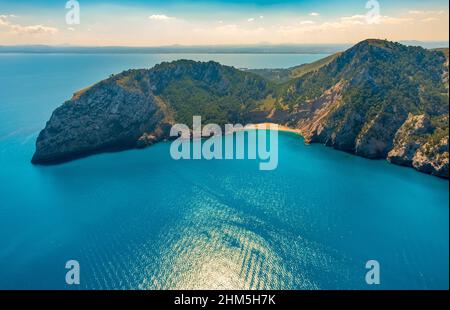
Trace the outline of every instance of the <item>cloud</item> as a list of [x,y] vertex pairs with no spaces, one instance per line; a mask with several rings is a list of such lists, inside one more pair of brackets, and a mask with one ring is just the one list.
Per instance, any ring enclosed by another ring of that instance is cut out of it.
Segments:
[[406,17],[398,17],[384,16],[380,16],[380,23],[392,25],[397,25],[406,23],[414,21],[414,19]]
[[362,25],[366,23],[366,16],[364,15],[352,15],[354,16],[341,17],[340,19],[340,23],[343,25]]
[[12,28],[15,32],[23,34],[54,34],[58,32],[58,29],[53,27],[49,27],[41,25],[25,26],[17,25],[13,25]]
[[7,25],[5,15],[0,15],[0,26],[5,26]]
[[315,24],[315,22],[310,20],[304,20],[306,21],[302,21],[301,20],[300,25],[311,25]]
[[[369,17],[365,15],[354,15],[352,16],[342,17],[340,18],[340,22],[339,24],[343,26],[356,25],[361,25],[370,24],[368,17],[369,19]],[[376,19],[373,24],[386,24],[395,25],[402,24],[404,23],[413,21],[413,19],[408,17],[399,17],[383,16],[382,15],[375,17]]]
[[[83,27],[76,27],[75,33],[60,20],[59,34],[49,35],[59,30],[48,26],[46,21],[30,22],[25,15],[15,18],[9,15],[0,15],[0,41],[5,44],[34,43],[50,44],[65,43],[69,35],[72,44],[89,45],[159,45],[182,44],[186,45],[225,44],[246,44],[267,41],[271,43],[340,43],[357,42],[369,37],[384,38],[392,40],[440,40],[448,36],[448,29],[445,24],[448,20],[448,11],[441,12],[439,8],[430,7],[420,11],[413,6],[388,16],[381,15],[374,24],[368,22],[369,16],[362,7],[359,13],[328,16],[306,11],[300,15],[280,16],[271,12],[248,12],[244,16],[232,18],[208,16],[204,18],[187,18],[172,11],[158,10],[147,11],[142,18],[121,18],[106,20],[101,24],[93,24],[91,32]],[[17,33],[25,33],[37,35],[17,35]],[[130,29],[135,35],[129,36]]]
[[10,21],[11,18],[15,18],[17,16],[11,15],[0,15],[0,26],[1,26],[8,29],[13,32],[19,34],[54,34],[58,32],[57,28],[45,26],[40,24],[36,25],[26,26],[14,23]]
[[410,10],[408,13],[411,15],[441,15],[445,14],[445,11],[439,10],[440,11],[435,11],[429,10],[431,11],[419,10]]
[[[344,16],[335,20],[319,23],[312,20],[307,20],[301,21],[293,25],[284,25],[279,28],[279,32],[284,35],[289,36],[309,34],[326,33],[352,33],[361,32],[379,29],[369,22],[367,15],[358,14],[360,15]],[[414,21],[414,19],[409,17],[401,17],[379,16],[376,23],[379,26],[391,27]]]
[[[234,24],[225,24],[227,25],[223,25],[216,28],[217,31],[224,32],[229,32],[239,30],[239,29],[238,25]],[[203,29],[199,29],[199,31],[203,31]]]
[[176,18],[172,17],[162,14],[153,14],[155,15],[151,15],[147,18],[151,20],[161,21],[165,21],[174,19]]
[[10,18],[14,18],[16,16],[12,15],[0,15],[0,26],[8,27],[12,24],[11,23],[9,20]]
[[428,22],[439,21],[439,19],[435,17],[427,17],[429,18],[425,18],[420,21],[424,22]]
[[[430,22],[441,21],[441,19],[445,17],[446,12],[441,10],[434,10],[436,11],[431,10],[427,11],[423,10],[410,10],[408,13],[410,17],[411,18],[417,21],[424,22]],[[447,19],[448,21],[448,16]]]

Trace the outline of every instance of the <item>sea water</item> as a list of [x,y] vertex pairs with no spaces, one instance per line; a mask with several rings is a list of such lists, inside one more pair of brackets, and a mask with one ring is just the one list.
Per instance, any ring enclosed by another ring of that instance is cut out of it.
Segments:
[[[449,200],[448,181],[384,162],[368,160],[318,145],[306,146],[300,136],[290,133],[279,133],[279,167],[272,171],[260,171],[255,160],[173,160],[170,156],[170,143],[161,143],[145,149],[98,155],[55,166],[34,166],[30,164],[36,138],[55,108],[70,98],[75,91],[128,68],[148,68],[161,61],[178,59],[215,60],[238,67],[288,67],[318,59],[325,55],[77,55],[48,54],[40,55],[2,54],[0,61],[0,289],[221,289],[449,289]],[[80,264],[80,286],[68,286],[65,281],[65,263],[76,259]],[[376,259],[380,265],[380,285],[367,285],[365,263]]]

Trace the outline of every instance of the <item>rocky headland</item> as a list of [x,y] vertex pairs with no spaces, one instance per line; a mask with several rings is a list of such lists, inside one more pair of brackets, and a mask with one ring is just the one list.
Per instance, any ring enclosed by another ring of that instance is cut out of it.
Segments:
[[203,123],[277,123],[299,131],[308,143],[319,143],[361,156],[374,159],[386,159],[395,164],[412,167],[422,172],[448,178],[449,155],[448,144],[449,103],[448,98],[448,50],[429,50],[381,40],[365,40],[346,51],[312,64],[296,67],[280,76],[280,72],[275,70],[240,70],[213,62],[206,63],[183,60],[158,65],[151,69],[129,70],[118,74],[74,94],[72,98],[56,109],[37,139],[35,153],[32,159],[33,164],[54,164],[97,153],[144,147],[169,138],[170,127],[177,122],[191,125],[193,115],[201,115]]

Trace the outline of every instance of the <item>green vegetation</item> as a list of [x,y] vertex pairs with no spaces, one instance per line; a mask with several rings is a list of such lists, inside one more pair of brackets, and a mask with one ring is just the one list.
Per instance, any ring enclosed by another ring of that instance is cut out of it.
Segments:
[[221,125],[228,123],[244,123],[249,121],[249,113],[258,108],[261,102],[269,102],[274,90],[274,84],[254,74],[245,72],[213,62],[203,63],[183,60],[170,63],[164,63],[149,71],[150,80],[158,86],[154,93],[168,103],[174,112],[175,119],[179,122],[191,125],[193,115],[201,115],[203,120]]

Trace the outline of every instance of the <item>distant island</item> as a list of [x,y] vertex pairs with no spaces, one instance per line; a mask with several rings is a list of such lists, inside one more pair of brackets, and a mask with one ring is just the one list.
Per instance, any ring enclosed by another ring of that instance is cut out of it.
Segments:
[[201,115],[204,121],[220,124],[231,123],[276,123],[293,129],[301,133],[307,143],[321,143],[334,148],[371,159],[386,159],[395,164],[413,167],[422,172],[448,179],[449,155],[448,145],[449,127],[448,49],[426,49],[383,40],[370,39],[361,42],[343,52],[339,52],[317,62],[288,69],[241,70],[214,62],[198,62],[183,60],[160,64],[151,69],[129,70],[113,76],[74,94],[72,98],[54,111],[44,130],[40,133],[36,143],[36,151],[32,159],[33,164],[54,164],[97,153],[143,147],[168,138],[171,126],[175,123],[191,124],[193,115]]

